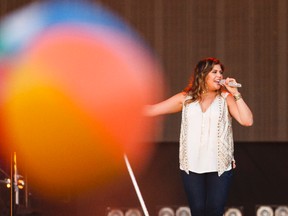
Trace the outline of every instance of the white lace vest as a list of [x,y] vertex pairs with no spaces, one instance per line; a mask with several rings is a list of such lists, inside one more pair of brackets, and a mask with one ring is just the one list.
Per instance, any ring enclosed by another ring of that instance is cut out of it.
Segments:
[[[232,119],[229,113],[226,98],[228,94],[224,93],[217,96],[216,100],[218,100],[219,112],[219,117],[217,125],[217,170],[219,176],[229,168],[231,164],[234,159],[234,146],[232,130]],[[189,173],[187,145],[188,145],[187,140],[188,123],[190,120],[187,116],[187,106],[184,105],[186,100],[191,99],[191,96],[187,96],[183,104],[182,115],[181,129],[180,138],[180,144],[179,153],[180,167],[187,173]]]

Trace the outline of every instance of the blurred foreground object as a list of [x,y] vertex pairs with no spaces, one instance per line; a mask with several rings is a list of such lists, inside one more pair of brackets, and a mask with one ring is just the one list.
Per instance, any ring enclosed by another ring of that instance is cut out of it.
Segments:
[[105,9],[95,4],[83,3],[48,2],[34,3],[6,17],[0,24],[0,41],[1,131],[4,142],[10,151],[16,151],[23,161],[29,173],[30,184],[35,186],[47,195],[58,193],[72,189],[78,191],[92,186],[101,185],[118,177],[126,169],[123,159],[123,152],[127,154],[134,167],[141,169],[147,161],[153,150],[152,144],[146,142],[153,129],[153,122],[142,115],[144,105],[154,103],[161,94],[161,69],[149,50],[143,42],[125,23]]

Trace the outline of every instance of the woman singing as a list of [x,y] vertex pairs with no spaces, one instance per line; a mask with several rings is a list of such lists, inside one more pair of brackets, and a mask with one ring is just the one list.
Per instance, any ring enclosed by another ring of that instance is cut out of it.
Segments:
[[150,116],[154,116],[178,112],[182,111],[179,154],[180,164],[180,169],[192,216],[223,216],[229,188],[231,181],[233,168],[235,168],[234,153],[234,147],[232,129],[232,117],[243,126],[251,126],[253,123],[253,116],[251,111],[247,105],[236,87],[230,86],[237,81],[233,78],[226,78],[224,82],[220,82],[223,78],[224,67],[217,58],[207,58],[198,62],[191,77],[191,82],[183,92],[179,93],[164,101],[154,105],[149,105],[145,111],[146,115]]

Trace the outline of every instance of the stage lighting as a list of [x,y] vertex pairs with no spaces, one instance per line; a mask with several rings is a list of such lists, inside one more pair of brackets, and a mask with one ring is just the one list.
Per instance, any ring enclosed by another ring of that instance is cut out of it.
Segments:
[[272,216],[274,215],[272,207],[268,206],[260,206],[257,210],[257,216]]
[[191,216],[190,209],[191,208],[184,206],[180,206],[182,207],[177,208],[176,212],[176,216]]
[[125,216],[142,216],[142,214],[140,210],[133,208],[135,209],[128,209],[125,214]]
[[158,216],[175,216],[174,210],[172,208],[168,207],[162,207],[159,211]]
[[7,178],[3,181],[6,183],[6,187],[9,188],[11,187],[11,179],[9,178]]
[[23,189],[25,184],[24,181],[25,180],[20,179],[17,181],[17,185],[19,189]]
[[275,210],[275,216],[288,216],[288,207],[286,206],[278,206]]
[[225,212],[224,216],[242,216],[242,212],[239,208],[231,207],[232,208],[228,208]]
[[[17,186],[19,189],[23,189],[25,185],[25,183],[23,177],[19,175],[17,181],[18,182],[13,185]],[[11,179],[9,178],[7,178],[2,182],[6,183],[6,187],[9,188],[11,187]]]
[[107,216],[124,216],[124,214],[122,210],[118,209],[113,209],[109,210],[109,211]]
[[24,179],[23,176],[19,175],[17,175],[17,186],[19,189],[23,189],[25,185]]

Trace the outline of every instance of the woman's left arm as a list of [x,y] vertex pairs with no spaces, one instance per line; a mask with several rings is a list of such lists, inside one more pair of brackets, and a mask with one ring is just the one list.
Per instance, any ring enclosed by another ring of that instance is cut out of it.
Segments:
[[237,88],[232,87],[228,86],[228,83],[232,81],[236,81],[235,79],[227,78],[226,81],[225,85],[226,89],[231,93],[227,96],[227,102],[230,114],[242,125],[245,126],[252,126],[253,124],[253,116],[252,112],[242,97]]
[[250,109],[246,103],[245,102],[240,93],[239,92],[237,93],[232,95],[230,94],[228,95],[227,100],[229,111],[230,113],[241,125],[246,126],[252,126],[253,124],[253,115]]

